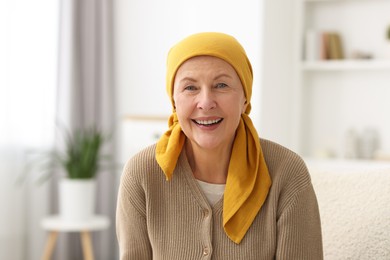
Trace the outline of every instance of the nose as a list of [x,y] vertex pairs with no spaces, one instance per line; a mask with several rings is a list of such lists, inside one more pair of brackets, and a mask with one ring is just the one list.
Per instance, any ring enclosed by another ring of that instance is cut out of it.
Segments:
[[210,110],[215,108],[216,106],[216,102],[214,94],[208,89],[204,89],[199,93],[197,107],[199,109],[206,110]]

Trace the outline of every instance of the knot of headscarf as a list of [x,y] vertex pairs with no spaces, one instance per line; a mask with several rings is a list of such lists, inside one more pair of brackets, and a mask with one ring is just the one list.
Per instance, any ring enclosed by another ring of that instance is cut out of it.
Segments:
[[158,141],[156,149],[156,159],[164,173],[167,180],[171,179],[186,139],[179,123],[174,109],[173,94],[173,84],[176,72],[182,63],[192,57],[206,55],[221,58],[233,66],[241,80],[248,105],[246,111],[242,114],[240,122],[236,131],[236,135],[232,149],[224,195],[223,214],[223,224],[226,235],[235,243],[240,243],[266,200],[271,184],[271,180],[262,151],[258,134],[249,116],[253,77],[251,65],[243,48],[235,38],[227,34],[209,32],[191,35],[172,47],[168,55],[166,87],[172,103],[173,111],[168,123],[169,129]]
[[159,165],[163,171],[165,175],[167,180],[170,180],[183,147],[185,140],[185,136],[181,129],[181,127],[178,121],[177,116],[175,112],[173,112],[170,117],[168,122],[169,130],[164,133],[160,138],[157,144],[156,151],[156,158]]

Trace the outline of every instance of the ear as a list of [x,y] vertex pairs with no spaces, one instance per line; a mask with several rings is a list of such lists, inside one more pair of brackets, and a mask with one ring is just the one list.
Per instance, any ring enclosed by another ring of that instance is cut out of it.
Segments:
[[242,108],[242,113],[245,113],[246,109],[248,105],[248,103],[246,99],[245,101]]

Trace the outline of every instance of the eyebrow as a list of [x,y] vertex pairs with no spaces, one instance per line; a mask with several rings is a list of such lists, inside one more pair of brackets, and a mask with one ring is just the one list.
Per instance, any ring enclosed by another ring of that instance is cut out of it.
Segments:
[[191,81],[192,82],[196,82],[198,81],[193,78],[189,77],[185,77],[181,79],[180,80],[179,82]]
[[[187,76],[185,77],[181,79],[180,78],[180,82],[189,81],[193,82],[197,82],[197,80],[191,77]],[[231,76],[225,73],[222,73],[220,74],[215,77],[214,76],[214,80],[216,80],[220,78],[226,77],[228,78],[232,78]]]

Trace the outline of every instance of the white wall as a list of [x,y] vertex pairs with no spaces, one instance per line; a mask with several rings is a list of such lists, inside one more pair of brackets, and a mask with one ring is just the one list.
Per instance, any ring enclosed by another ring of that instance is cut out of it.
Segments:
[[0,1],[0,168],[0,259],[23,260],[27,259],[31,260],[40,259],[46,238],[46,232],[40,226],[41,219],[49,213],[49,182],[38,186],[35,181],[40,172],[28,172],[24,183],[20,183],[20,179],[26,172],[26,161],[32,151],[40,151],[52,145],[54,135],[56,70],[58,37],[58,17],[59,1],[47,0],[32,1],[26,0],[16,0],[12,1]]
[[262,28],[261,23],[262,8],[261,1],[241,0],[216,0],[212,1],[206,0],[189,1],[175,0],[150,0],[140,1],[118,0],[115,9],[116,36],[115,41],[116,57],[116,78],[119,91],[119,106],[118,110],[121,115],[128,114],[169,115],[171,111],[170,103],[165,91],[165,66],[166,56],[170,47],[175,43],[190,34],[202,31],[219,31],[231,34],[237,38],[245,48],[254,68],[255,76],[253,99],[253,112],[252,116],[255,122],[258,122],[260,106],[260,57]]
[[294,94],[293,91],[293,56],[294,58],[293,33],[293,1],[277,0],[265,0],[263,8],[264,29],[263,30],[263,53],[262,66],[263,70],[262,81],[261,117],[260,135],[266,138],[277,142],[290,148],[294,148],[293,132],[292,132],[294,116],[293,111]]

